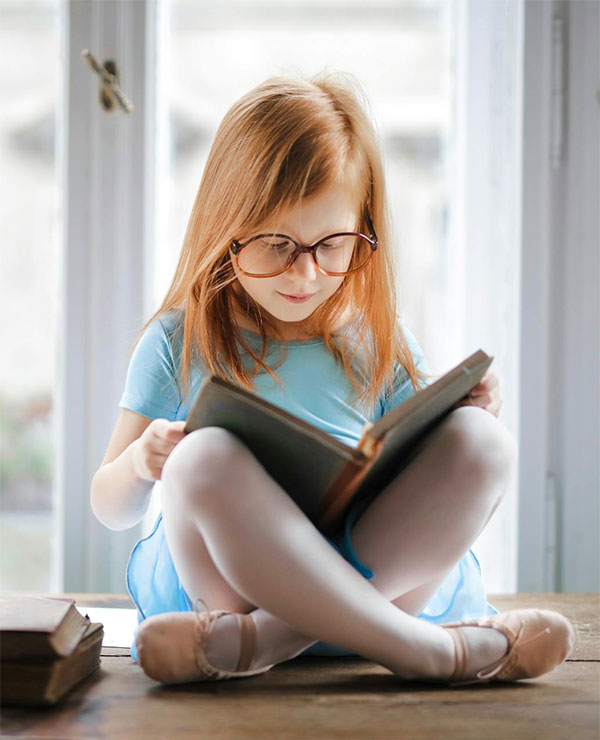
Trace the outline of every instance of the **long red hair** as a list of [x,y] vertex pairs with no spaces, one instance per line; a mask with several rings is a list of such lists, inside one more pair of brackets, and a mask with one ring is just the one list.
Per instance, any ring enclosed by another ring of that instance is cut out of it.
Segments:
[[[209,372],[237,383],[249,390],[261,368],[282,385],[273,368],[265,362],[268,338],[279,336],[269,314],[243,290],[234,290],[232,284],[237,280],[231,264],[229,248],[236,235],[259,230],[263,222],[276,220],[281,212],[330,187],[342,184],[362,215],[359,231],[369,234],[364,215],[369,210],[380,244],[366,267],[345,277],[339,288],[304,321],[309,335],[322,337],[328,350],[341,362],[356,392],[356,403],[372,411],[383,392],[392,392],[397,362],[405,369],[416,392],[422,379],[430,376],[417,369],[399,323],[397,311],[395,269],[382,160],[376,134],[366,112],[368,102],[356,80],[347,74],[332,73],[309,78],[273,77],[248,92],[227,111],[216,133],[193,205],[174,277],[163,301],[136,336],[134,346],[152,321],[175,308],[182,312],[179,381],[184,397],[189,393],[192,366],[200,362]],[[241,312],[260,328],[263,345],[258,356],[234,321],[234,312]],[[334,331],[346,317],[351,317],[353,340],[348,342]],[[255,363],[250,372],[240,353],[238,342]]]

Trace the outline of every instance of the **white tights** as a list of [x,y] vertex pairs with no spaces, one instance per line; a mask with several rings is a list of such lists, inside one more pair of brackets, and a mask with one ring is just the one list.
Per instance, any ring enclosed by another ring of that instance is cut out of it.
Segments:
[[[516,468],[517,444],[509,432],[492,414],[476,406],[456,407],[426,438],[415,457],[367,508],[352,529],[352,540],[356,554],[376,575],[368,581],[338,553],[236,437],[220,427],[208,427],[191,432],[174,449],[163,467],[160,489],[165,534],[177,573],[192,602],[201,596],[210,608],[251,614],[257,626],[257,651],[263,657],[252,666],[287,661],[318,640],[352,651],[406,678],[449,677],[455,665],[452,639],[442,627],[417,618],[444,579],[483,530],[501,500]],[[235,618],[223,617],[215,624],[215,636],[219,625],[231,631]],[[238,655],[232,655],[229,662],[235,666]]]

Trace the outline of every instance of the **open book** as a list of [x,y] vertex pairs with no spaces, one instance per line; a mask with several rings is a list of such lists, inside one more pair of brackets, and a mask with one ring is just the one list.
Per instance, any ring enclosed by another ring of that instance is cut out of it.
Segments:
[[494,358],[479,349],[454,368],[374,422],[366,424],[356,447],[351,447],[307,422],[231,382],[212,375],[203,381],[186,422],[185,433],[207,426],[219,426],[235,434],[251,451],[273,479],[285,490],[321,532],[328,536],[336,531],[349,507],[357,498],[381,490],[410,462],[423,439],[482,378]]

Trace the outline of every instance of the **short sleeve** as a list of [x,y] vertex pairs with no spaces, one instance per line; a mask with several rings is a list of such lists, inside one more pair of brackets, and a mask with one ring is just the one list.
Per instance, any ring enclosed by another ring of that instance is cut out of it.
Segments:
[[[408,374],[402,366],[398,365],[396,371],[396,376],[392,395],[383,397],[381,403],[381,415],[383,415],[396,406],[410,398],[415,392],[412,383]],[[422,349],[417,339],[402,320],[400,324],[413,358],[416,367],[423,372],[431,373]],[[435,378],[425,378],[421,381],[425,386],[431,384]]]
[[181,401],[181,396],[176,376],[172,350],[167,333],[160,319],[155,319],[147,328],[135,347],[129,363],[124,391],[118,407],[131,410],[150,418],[165,418],[172,421],[176,420]]

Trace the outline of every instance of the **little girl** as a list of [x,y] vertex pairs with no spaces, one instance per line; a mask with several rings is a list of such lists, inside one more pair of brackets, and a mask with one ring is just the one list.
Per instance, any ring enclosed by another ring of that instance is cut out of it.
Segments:
[[395,298],[395,268],[383,167],[377,139],[355,86],[342,76],[328,75],[307,79],[271,78],[242,97],[226,114],[216,134],[192,210],[175,276],[162,304],[140,332],[128,369],[119,417],[103,461],[92,482],[91,504],[96,517],[114,531],[132,527],[144,517],[153,490],[158,490],[162,509],[151,533],[134,546],[127,567],[127,588],[138,610],[138,627],[131,654],[151,678],[169,683],[256,675],[300,654],[358,655],[377,662],[401,678],[458,684],[539,676],[565,660],[574,641],[572,626],[560,613],[535,608],[500,613],[486,601],[479,563],[470,548],[498,506],[516,470],[516,441],[497,419],[501,402],[497,378],[491,373],[426,436],[385,490],[354,502],[336,536],[327,539],[268,474],[242,442],[224,429],[209,426],[184,435],[184,424],[202,379],[210,372],[229,379],[355,447],[365,426],[431,382],[421,347],[400,317]]

